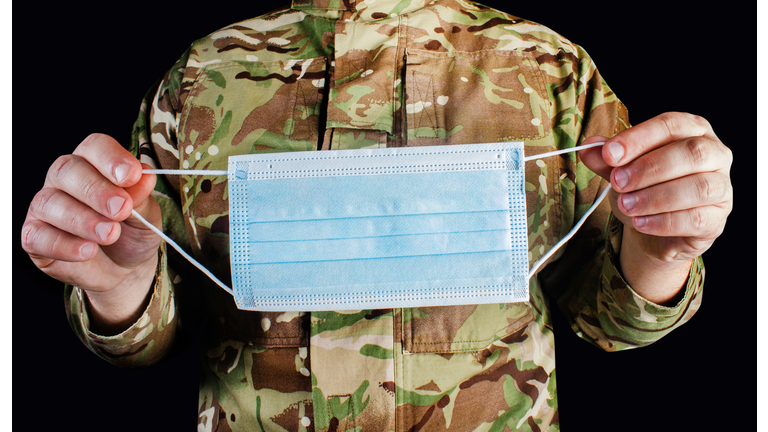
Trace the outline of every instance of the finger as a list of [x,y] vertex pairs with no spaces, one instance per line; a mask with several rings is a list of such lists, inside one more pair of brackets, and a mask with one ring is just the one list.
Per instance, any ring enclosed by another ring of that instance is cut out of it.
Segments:
[[[60,189],[70,196],[90,207],[104,216],[117,221],[127,218],[130,214],[133,205],[131,197],[124,189],[114,184],[106,178],[92,165],[81,156],[73,155],[66,155],[57,159],[52,165],[46,178],[45,187],[52,189]],[[40,206],[56,204],[52,202],[39,201]]]
[[[613,168],[604,161],[602,154],[602,147],[595,147],[587,149],[578,152],[579,157],[586,167],[608,181]],[[585,139],[581,146],[600,142],[604,142],[608,140],[608,138],[600,136],[595,136]]]
[[120,236],[120,224],[101,215],[89,207],[59,189],[51,188],[43,188],[34,198],[29,208],[28,219],[38,219],[49,225],[78,237],[104,245],[114,243]]
[[[144,174],[137,184],[125,190],[130,194],[134,201],[134,209],[145,219],[160,229],[162,229],[162,214],[157,203],[151,196],[155,186],[157,178],[155,174]],[[143,230],[147,229],[142,222],[132,216],[127,219],[123,222],[129,227]],[[146,164],[142,164],[142,168],[152,168]]]
[[704,240],[711,242],[721,234],[724,228],[724,221],[727,216],[727,210],[715,205],[711,205],[654,215],[632,217],[632,224],[634,228],[641,233],[659,237],[684,237],[695,239],[700,242]]
[[73,154],[81,157],[87,161],[105,177],[116,185],[124,187],[131,186],[138,182],[142,175],[141,170],[141,165],[135,157],[110,136],[102,134],[92,134],[85,139],[75,150]]
[[[129,187],[126,187],[125,190],[131,197],[133,201],[133,208],[146,217],[142,211],[143,208],[146,207],[145,202],[154,189],[156,182],[156,174],[143,174],[137,183]],[[141,164],[143,168],[151,168],[148,164]]]
[[619,195],[617,203],[621,212],[628,216],[645,216],[684,210],[697,207],[712,205],[719,205],[729,211],[732,200],[732,190],[727,176],[715,172],[696,174],[656,185],[633,192]]
[[696,173],[711,172],[718,172],[728,173],[732,162],[732,152],[719,141],[704,137],[694,137],[682,140],[654,150],[643,155],[623,166],[613,169],[610,179],[613,188],[620,192],[630,192]]
[[22,228],[22,244],[35,265],[46,274],[62,282],[88,289],[83,283],[102,289],[109,289],[110,284],[123,277],[120,267],[112,265],[111,261],[102,259],[104,255],[103,251],[94,243],[57,229],[38,220],[28,220]]
[[22,229],[22,247],[29,254],[36,266],[42,269],[51,265],[55,261],[80,262],[90,260],[96,255],[98,246],[94,243],[58,229],[40,220],[31,219],[25,222]]
[[603,157],[610,166],[621,166],[654,149],[670,143],[692,137],[700,137],[708,134],[715,136],[708,122],[701,117],[685,113],[665,113],[633,127],[625,130],[608,140],[603,148]]

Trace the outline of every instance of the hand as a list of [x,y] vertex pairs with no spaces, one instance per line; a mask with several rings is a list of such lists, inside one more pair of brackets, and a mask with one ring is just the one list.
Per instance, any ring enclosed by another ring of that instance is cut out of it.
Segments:
[[156,179],[154,175],[142,175],[142,165],[110,136],[95,134],[85,139],[71,155],[62,156],[50,167],[43,188],[37,193],[30,206],[22,231],[22,245],[37,267],[54,278],[85,290],[91,302],[92,309],[105,327],[124,324],[140,314],[155,274],[160,238],[130,215],[133,208],[156,226],[161,226],[161,211],[156,201],[150,197]]
[[656,270],[682,262],[688,263],[706,251],[723,231],[727,217],[732,208],[733,194],[729,172],[732,161],[731,151],[718,139],[708,122],[700,117],[682,113],[665,113],[620,133],[612,138],[590,137],[583,144],[605,141],[604,147],[582,151],[582,160],[586,166],[611,183],[613,191],[608,195],[614,215],[626,226],[620,255],[623,274],[633,273],[632,267],[647,265]]

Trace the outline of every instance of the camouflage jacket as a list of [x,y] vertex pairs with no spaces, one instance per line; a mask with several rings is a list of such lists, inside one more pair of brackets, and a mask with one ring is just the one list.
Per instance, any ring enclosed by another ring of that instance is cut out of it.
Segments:
[[[197,333],[203,315],[209,316],[204,333],[198,431],[313,431],[559,430],[558,408],[550,298],[554,299],[578,335],[608,352],[650,344],[688,320],[700,305],[703,277],[702,261],[695,262],[683,297],[675,307],[658,306],[638,296],[625,282],[615,265],[621,229],[606,204],[600,207],[574,237],[531,281],[529,303],[300,313],[239,312],[230,296],[178,257],[174,250],[162,248],[153,296],[145,313],[132,327],[117,336],[101,336],[89,331],[87,298],[77,289],[66,290],[66,305],[71,326],[87,346],[109,362],[126,367],[147,366],[173,354]],[[292,7],[226,27],[194,42],[145,99],[134,129],[133,148],[143,162],[166,168],[226,170],[230,154],[523,141],[527,155],[573,147],[591,135],[611,136],[629,126],[627,112],[583,50],[542,25],[462,0],[294,0]],[[160,177],[154,195],[164,211],[164,230],[225,282],[229,282],[227,177],[201,176]],[[606,185],[572,153],[536,161],[525,166],[529,259],[532,264],[568,232]]]

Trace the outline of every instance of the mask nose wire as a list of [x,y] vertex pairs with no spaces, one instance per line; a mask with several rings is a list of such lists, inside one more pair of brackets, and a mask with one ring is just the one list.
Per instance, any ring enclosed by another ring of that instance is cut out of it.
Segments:
[[[535,262],[528,274],[528,280],[532,277],[541,266],[545,262],[564,244],[573,236],[602,201],[611,189],[610,183],[603,191],[599,197],[566,236],[557,243],[543,256]],[[150,223],[137,212],[133,209],[131,214],[154,232],[175,249],[191,263],[200,270],[224,290],[233,295],[232,289],[218,279],[207,269],[199,263],[160,230]],[[175,175],[179,174],[192,175],[220,175],[224,176],[228,175],[228,171],[224,170],[181,170],[159,169],[144,169],[142,173],[149,174],[160,174]],[[524,157],[524,162],[556,155],[583,150],[604,145],[604,142],[599,142],[586,145]]]
[[[576,233],[590,215],[600,204],[611,189],[610,183],[602,192],[598,198],[571,230],[543,256],[533,264],[528,274],[529,280],[546,261],[564,244]],[[571,152],[579,151],[604,145],[604,141],[591,144],[540,154],[523,158],[526,161],[533,160],[556,155]]]

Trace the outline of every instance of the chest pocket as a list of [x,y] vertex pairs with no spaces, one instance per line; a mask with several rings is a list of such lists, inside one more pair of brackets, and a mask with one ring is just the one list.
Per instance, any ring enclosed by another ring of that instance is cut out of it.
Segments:
[[[267,62],[249,61],[229,61],[206,66],[191,84],[190,90],[179,115],[177,137],[181,169],[203,169],[226,170],[228,156],[242,154],[315,150],[317,146],[326,71],[326,58]],[[197,259],[227,283],[230,279],[228,194],[226,177],[180,176],[180,194],[190,243]],[[235,310],[217,312],[217,316],[227,316],[231,318],[223,324],[223,332],[233,339],[255,343],[261,346],[307,346],[307,330],[300,319],[273,313],[243,313]]]
[[546,88],[537,63],[529,54],[523,51],[484,51],[472,53],[437,53],[428,51],[408,50],[405,77],[407,138],[409,146],[479,143],[510,141],[530,141],[546,136],[550,131],[550,107]]
[[[321,105],[326,71],[326,62],[324,58],[270,62],[246,61],[227,62],[208,66],[199,75],[193,84],[182,110],[178,131],[178,142],[187,155],[196,151],[203,152],[215,145],[220,150],[213,155],[293,151],[312,150],[316,148]],[[190,159],[190,166],[200,161]],[[222,161],[226,170],[226,156]]]

